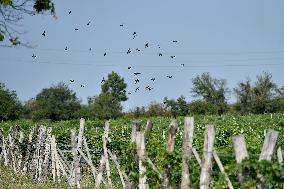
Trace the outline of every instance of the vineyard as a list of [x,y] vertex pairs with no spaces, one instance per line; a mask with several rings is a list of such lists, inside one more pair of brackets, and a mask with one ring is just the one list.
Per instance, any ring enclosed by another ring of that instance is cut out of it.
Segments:
[[[284,169],[281,160],[281,152],[284,148],[283,138],[284,114],[267,114],[263,115],[251,115],[243,116],[235,115],[213,116],[196,116],[189,125],[194,126],[194,135],[192,143],[187,148],[194,152],[186,157],[184,152],[186,148],[183,144],[185,128],[184,117],[180,117],[175,120],[170,118],[160,117],[149,119],[130,120],[124,119],[112,120],[106,123],[99,120],[86,120],[83,131],[81,131],[79,120],[52,122],[45,121],[34,123],[29,120],[24,120],[1,123],[3,141],[7,138],[16,124],[23,133],[22,146],[20,150],[25,148],[31,140],[37,141],[42,127],[51,128],[54,136],[59,154],[67,168],[76,161],[80,163],[80,173],[82,177],[82,183],[76,188],[93,188],[98,187],[109,188],[111,183],[112,188],[128,188],[130,183],[132,188],[143,188],[143,182],[141,185],[141,177],[145,178],[144,183],[146,188],[179,188],[184,179],[182,173],[186,164],[192,188],[199,188],[201,179],[206,178],[200,174],[204,171],[200,161],[206,159],[206,153],[212,163],[209,167],[211,180],[208,186],[215,188],[240,188],[239,172],[244,172],[242,187],[252,187],[265,180],[265,188],[282,188],[284,183]],[[273,130],[278,135],[277,142],[274,146],[271,161],[258,161],[262,151],[266,134]],[[244,136],[248,154],[242,164],[237,164],[235,149],[232,136]],[[62,172],[61,178],[54,179],[55,182],[68,183],[72,182]],[[31,138],[25,137],[30,135],[31,128],[39,128]],[[53,174],[51,170],[46,176],[47,180],[52,180]],[[213,140],[208,133],[211,127],[207,125],[213,126]],[[206,143],[208,148],[214,143],[214,150],[205,150]],[[142,141],[138,142],[141,137],[142,132],[145,140],[145,147]],[[74,144],[80,146],[78,152],[74,149]],[[141,134],[133,136],[133,129]],[[1,165],[4,161],[1,155]],[[103,157],[108,156],[107,162]],[[215,141],[210,144],[210,140]],[[3,142],[2,149],[3,156]]]

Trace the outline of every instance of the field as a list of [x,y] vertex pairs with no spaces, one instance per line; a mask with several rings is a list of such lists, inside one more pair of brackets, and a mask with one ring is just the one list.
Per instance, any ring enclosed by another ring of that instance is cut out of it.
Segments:
[[[199,155],[202,155],[202,151],[204,139],[204,132],[206,124],[211,124],[215,125],[216,131],[215,143],[214,147],[218,154],[235,188],[239,188],[234,170],[236,164],[233,149],[231,137],[240,134],[244,134],[249,153],[250,159],[257,160],[261,151],[264,138],[264,130],[270,128],[279,132],[278,144],[284,149],[283,137],[284,131],[284,114],[265,114],[263,115],[248,115],[244,116],[236,115],[212,116],[200,116],[194,117],[194,140],[193,145],[198,151]],[[181,176],[181,170],[183,121],[182,117],[177,118],[179,123],[174,153],[170,157],[166,151],[166,147],[167,133],[171,118],[159,117],[151,118],[154,126],[147,140],[146,147],[147,155],[157,167],[160,172],[163,173],[165,164],[170,163],[173,165],[172,183],[175,189],[179,185]],[[132,124],[132,120],[126,119],[110,120],[110,131],[108,148],[117,155],[120,166],[129,176],[132,180],[137,180],[139,176],[138,171],[138,166],[135,162],[135,151],[133,147],[130,143]],[[27,135],[31,126],[37,124],[37,125],[52,126],[59,148],[65,153],[67,159],[70,155],[70,130],[73,128],[79,128],[79,120],[52,122],[44,121],[36,123],[29,120],[21,120],[12,122],[3,122],[1,126],[7,134],[9,127],[13,125],[20,125]],[[87,120],[85,134],[90,149],[94,164],[97,166],[102,153],[102,137],[104,130],[104,122],[97,120]],[[192,182],[195,188],[198,186],[200,171],[197,161],[194,158],[189,162]],[[147,175],[150,188],[160,188],[161,182],[156,173],[151,168],[147,166]],[[221,175],[217,165],[213,164],[213,170],[212,175],[214,186],[220,189],[224,184],[224,179]],[[115,166],[111,164],[112,172],[112,178],[117,188],[121,188]],[[141,118],[142,127],[146,127],[147,118]],[[0,182],[2,186],[6,182],[2,176]],[[279,171],[283,174],[283,168]],[[85,173],[89,172],[85,169]]]

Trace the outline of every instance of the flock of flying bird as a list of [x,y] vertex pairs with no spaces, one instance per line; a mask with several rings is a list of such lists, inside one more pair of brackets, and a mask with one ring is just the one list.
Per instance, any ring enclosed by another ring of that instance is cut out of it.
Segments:
[[[141,80],[137,77],[141,74],[143,74],[140,72],[133,72],[134,76],[136,76],[135,81],[134,79],[134,84],[138,84],[140,81]],[[150,91],[154,89],[152,86],[148,85],[144,88],[148,91]],[[132,37],[132,39],[135,39],[137,36],[137,32],[133,32]],[[147,41],[144,46],[144,48],[148,48],[149,47],[149,43]],[[126,54],[129,54],[133,51],[129,48],[126,52]],[[136,92],[140,90],[140,88],[139,86],[135,88],[134,92]],[[46,37],[46,31],[44,30],[42,34],[43,37]],[[167,78],[171,79],[174,77],[171,75],[166,75]],[[102,84],[105,82],[105,78],[103,77],[101,81],[101,85]],[[177,56],[174,55],[171,55],[170,58],[173,59]],[[157,79],[154,77],[150,79],[153,82]],[[73,83],[76,81],[74,79],[70,79],[70,82]],[[160,57],[164,55],[162,53],[158,53],[159,58]],[[82,88],[86,86],[85,84],[80,84],[80,88],[81,86]],[[86,25],[89,26],[91,23],[91,21],[88,21]],[[34,53],[32,56],[32,58],[36,58],[37,57]],[[178,43],[178,41],[176,40],[171,41],[174,43]],[[138,52],[142,51],[141,50],[137,48],[135,50]],[[64,49],[66,52],[68,49],[67,45]],[[133,67],[129,66],[126,68],[129,70]],[[107,52],[106,51],[103,55],[103,56],[107,56]],[[118,26],[123,27],[124,27],[124,24],[121,24]],[[71,9],[68,13],[69,15],[72,13]],[[75,28],[75,31],[78,31],[79,29],[80,28]],[[131,94],[131,92],[127,92],[127,94]],[[125,93],[126,93],[126,90],[122,91]],[[160,49],[160,47],[158,44],[158,48]],[[181,66],[184,66],[184,64],[181,64]],[[90,51],[93,49],[89,48]]]

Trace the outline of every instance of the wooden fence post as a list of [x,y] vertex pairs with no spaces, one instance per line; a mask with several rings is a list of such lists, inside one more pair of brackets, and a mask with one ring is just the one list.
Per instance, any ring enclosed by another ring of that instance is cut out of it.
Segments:
[[[174,151],[174,147],[175,143],[177,129],[178,127],[178,123],[176,119],[173,119],[171,122],[168,132],[167,150],[167,153],[170,154]],[[171,175],[172,165],[169,164],[165,165],[165,167],[162,182],[162,189],[171,189]]]
[[275,131],[271,129],[267,129],[267,130],[263,146],[259,159],[260,160],[268,160],[270,161],[272,157],[273,153],[275,149],[278,136],[279,132]]
[[144,131],[144,137],[146,141],[148,137],[148,136],[151,131],[153,127],[153,124],[151,120],[148,120],[147,123],[146,127]]
[[30,160],[30,156],[32,148],[32,138],[34,133],[35,127],[34,125],[30,130],[27,148],[26,153],[24,160],[24,164],[23,166],[22,173],[24,174],[28,171],[28,167]]
[[200,189],[207,189],[210,187],[211,181],[210,177],[212,164],[212,156],[214,143],[215,137],[215,129],[213,125],[207,125],[206,127],[205,134],[204,147],[203,154],[201,171],[200,180]]
[[81,173],[80,164],[81,156],[78,152],[78,149],[82,150],[83,138],[85,126],[85,120],[86,119],[82,118],[80,120],[80,125],[77,141],[76,153],[77,155],[74,163],[74,167],[76,174],[75,172],[76,176],[76,181],[77,189],[81,189]]
[[136,139],[136,135],[137,131],[140,131],[141,129],[141,123],[138,121],[134,121],[132,125],[131,141],[133,143],[134,143]]
[[182,147],[182,172],[181,185],[181,189],[187,189],[192,188],[192,184],[190,179],[189,168],[188,164],[190,159],[191,159],[192,153],[192,148],[194,133],[194,118],[192,117],[185,117],[184,122],[183,144]]
[[50,157],[51,147],[50,149],[51,143],[51,135],[52,129],[50,126],[47,131],[47,136],[45,142],[44,160],[43,163],[42,174],[39,175],[39,181],[42,177],[45,178],[48,174],[48,170]]
[[107,174],[107,178],[109,187],[112,188],[111,174],[110,169],[108,154],[107,147],[108,140],[109,128],[109,121],[106,121],[105,123],[105,127],[103,137],[102,136],[103,144],[103,151],[104,155],[105,163]]
[[71,175],[70,173],[70,179],[71,187],[74,187],[76,185],[77,181],[77,179],[75,167],[75,162],[77,158],[77,148],[76,150],[77,144],[77,136],[76,131],[75,129],[71,129],[71,146],[72,150],[71,150],[73,158],[73,160],[70,171]]
[[143,161],[144,163],[146,159],[145,139],[144,134],[139,131],[137,132],[136,133],[136,143],[137,151],[139,166],[139,189],[148,189],[149,187],[147,183],[146,171],[146,167],[143,165]]
[[283,157],[281,147],[280,145],[277,150],[277,158],[279,163],[282,163],[283,161]]
[[[237,164],[241,164],[241,163],[245,158],[249,158],[248,152],[246,146],[244,135],[238,135],[240,136],[236,136],[232,137],[233,144],[234,150],[235,155]],[[238,175],[239,182],[240,184],[240,188],[244,188],[244,174],[242,170],[239,170]]]

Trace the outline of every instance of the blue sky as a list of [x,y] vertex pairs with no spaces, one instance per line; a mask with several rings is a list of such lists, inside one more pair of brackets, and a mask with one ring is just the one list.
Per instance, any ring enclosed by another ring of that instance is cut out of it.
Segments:
[[[128,85],[127,91],[132,92],[128,101],[123,104],[125,110],[138,106],[146,105],[153,101],[161,102],[165,96],[175,98],[184,95],[188,101],[193,99],[190,92],[192,85],[191,81],[193,77],[204,72],[209,72],[214,77],[227,79],[228,87],[233,90],[236,84],[247,77],[255,80],[256,75],[266,71],[271,73],[275,82],[280,86],[284,85],[283,69],[284,65],[284,26],[283,22],[284,14],[284,1],[244,0],[233,1],[223,0],[213,1],[208,0],[196,1],[182,0],[178,1],[160,0],[151,1],[147,0],[140,1],[132,0],[89,0],[81,1],[75,0],[61,1],[55,0],[57,19],[47,15],[28,16],[23,19],[21,29],[28,32],[20,37],[35,46],[35,48],[8,48],[0,47],[0,81],[5,83],[9,89],[16,90],[20,100],[25,101],[37,95],[43,88],[48,87],[61,81],[68,83],[71,89],[75,91],[84,104],[88,96],[97,95],[100,91],[100,80],[112,71],[116,71],[124,78]],[[142,72],[139,84],[134,84],[135,77],[133,72]],[[149,92],[144,89],[148,84],[155,89]],[[139,86],[141,91],[135,93],[134,89]],[[235,101],[233,93],[228,100]],[[173,79],[168,79],[166,75],[173,75]],[[149,43],[149,48],[144,48],[145,43]],[[129,47],[133,52],[126,54]],[[133,32],[138,34],[133,40]],[[75,83],[70,83],[69,79],[74,79]],[[152,76],[156,78],[155,82],[151,81]],[[41,35],[45,29],[46,37]],[[31,58],[34,53],[37,58]],[[85,84],[84,89],[79,86]],[[90,20],[90,26],[86,25]],[[175,39],[178,43],[172,43]],[[67,45],[68,51],[64,50]],[[169,57],[175,55],[174,59]],[[137,47],[141,52],[136,51]],[[160,52],[163,56],[159,57]],[[129,71],[128,66],[132,67]],[[68,14],[70,9],[72,13]],[[106,51],[107,55],[103,56]]]

